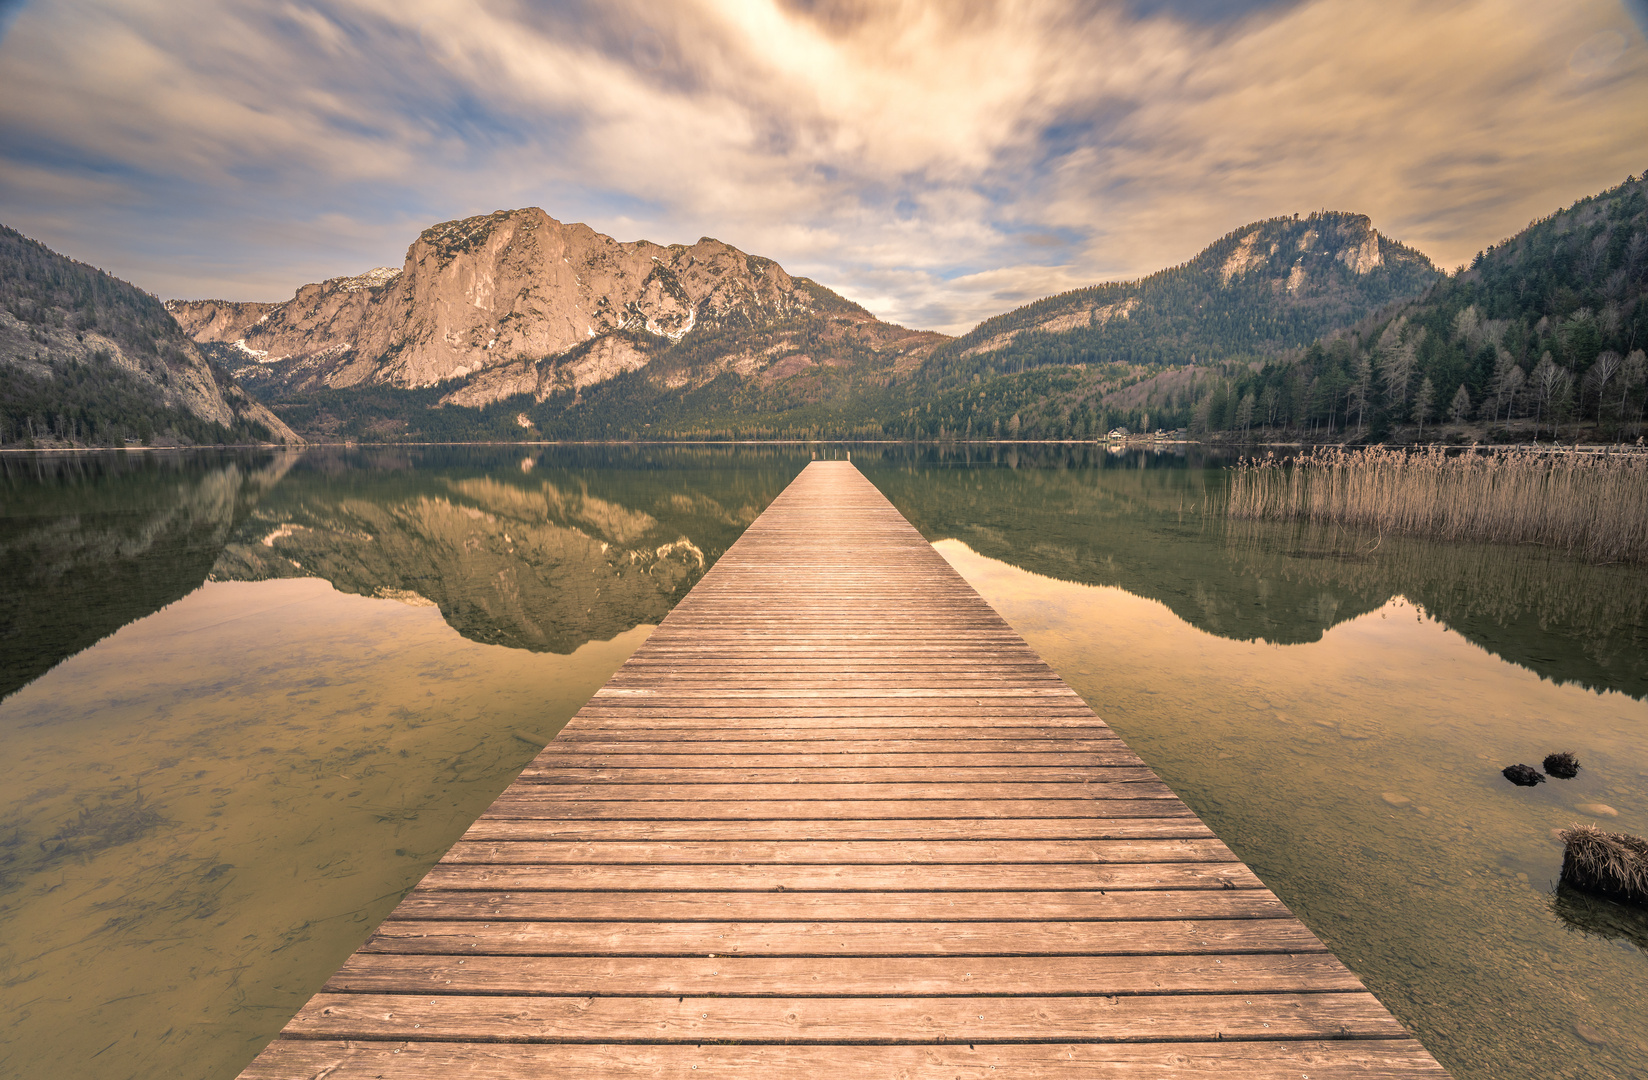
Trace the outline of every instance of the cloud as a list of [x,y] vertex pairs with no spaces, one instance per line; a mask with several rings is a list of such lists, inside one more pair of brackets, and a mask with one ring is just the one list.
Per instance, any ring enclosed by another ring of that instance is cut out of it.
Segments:
[[621,237],[686,243],[708,234],[779,260],[900,323],[954,330],[1046,293],[1178,263],[1228,230],[1260,217],[1328,207],[1369,213],[1382,229],[1450,265],[1556,207],[1648,166],[1639,148],[1648,144],[1648,48],[1618,2],[1254,0],[611,0],[63,0],[24,8],[0,48],[0,220],[167,295],[286,296],[300,282],[395,262],[418,229],[434,221],[530,203]]

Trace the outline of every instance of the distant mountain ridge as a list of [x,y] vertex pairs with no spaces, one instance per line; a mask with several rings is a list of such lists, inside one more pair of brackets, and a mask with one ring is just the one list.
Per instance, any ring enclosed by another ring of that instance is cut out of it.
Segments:
[[1325,333],[1353,323],[1387,303],[1420,295],[1443,275],[1425,255],[1379,233],[1365,215],[1324,211],[1303,217],[1279,217],[1249,224],[1224,236],[1184,264],[1133,281],[1102,284],[1049,297],[988,320],[937,352],[928,366],[1004,372],[1048,364],[1178,364],[1252,357],[1305,345]]
[[264,441],[303,442],[278,417],[211,365],[155,297],[96,268],[63,255],[0,224],[0,443],[48,445],[172,441],[184,443]]
[[928,348],[942,338],[892,326],[808,279],[790,275],[776,263],[707,237],[692,245],[619,242],[582,224],[561,223],[535,207],[441,223],[423,231],[410,247],[403,266],[302,286],[291,300],[280,303],[173,301],[167,307],[198,341],[214,345],[239,379],[282,393],[369,386],[446,389],[440,403],[479,406],[525,394],[539,403],[560,391],[572,394],[642,367],[687,336],[805,326],[812,349],[790,348],[784,340],[761,341],[757,350],[730,348],[704,371],[701,365],[661,365],[655,372],[664,390],[700,385],[726,370],[769,383],[829,362],[839,330],[875,351],[896,354]]
[[[284,302],[170,301],[165,309],[219,367],[266,401],[292,426],[322,439],[442,441],[635,438],[1088,436],[1116,421],[1170,420],[1210,393],[1222,367],[1297,349],[1423,293],[1443,277],[1425,256],[1380,234],[1365,215],[1329,212],[1256,222],[1233,231],[1184,264],[1135,281],[1106,283],[1050,297],[986,321],[960,339],[899,327],[774,262],[706,237],[691,245],[625,242],[530,207],[441,223],[420,232],[401,264],[303,286]],[[1151,382],[1164,368],[1189,372],[1171,388]]]

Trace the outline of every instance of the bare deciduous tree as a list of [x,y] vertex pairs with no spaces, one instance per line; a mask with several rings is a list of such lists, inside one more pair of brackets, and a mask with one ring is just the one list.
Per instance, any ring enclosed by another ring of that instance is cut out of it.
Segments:
[[1509,404],[1524,380],[1523,372],[1515,363],[1510,353],[1503,349],[1498,349],[1496,359],[1494,374],[1489,384],[1488,393],[1493,405],[1492,414],[1494,422],[1498,422],[1501,406],[1505,408],[1507,422],[1509,418]]
[[1585,379],[1597,392],[1597,421],[1601,423],[1604,398],[1608,384],[1619,371],[1622,358],[1616,351],[1609,350],[1599,353]]
[[1267,385],[1259,398],[1259,406],[1264,414],[1266,428],[1274,427],[1276,413],[1280,399],[1280,395],[1274,386]]
[[1379,373],[1385,387],[1387,408],[1398,422],[1402,420],[1406,411],[1408,390],[1417,360],[1419,346],[1423,343],[1426,332],[1425,328],[1421,327],[1408,334],[1405,341],[1386,343],[1389,332],[1381,338],[1381,347]]
[[1430,378],[1426,375],[1421,381],[1414,406],[1414,416],[1419,426],[1419,438],[1423,440],[1423,427],[1425,422],[1431,418],[1433,411],[1434,387]]
[[1551,353],[1547,351],[1542,356],[1533,373],[1532,380],[1536,402],[1536,418],[1534,437],[1537,442],[1541,417],[1550,411],[1555,391],[1561,378],[1560,370],[1553,362]]
[[1457,313],[1454,320],[1454,334],[1463,339],[1469,349],[1474,350],[1480,345],[1482,337],[1482,322],[1475,305],[1470,305]]
[[1358,353],[1353,370],[1353,381],[1347,393],[1347,404],[1355,409],[1357,416],[1357,430],[1360,435],[1366,410],[1372,395],[1373,371],[1370,356],[1364,351]]
[[1461,383],[1450,404],[1449,415],[1454,423],[1464,423],[1470,416],[1472,405],[1469,394],[1465,386]]

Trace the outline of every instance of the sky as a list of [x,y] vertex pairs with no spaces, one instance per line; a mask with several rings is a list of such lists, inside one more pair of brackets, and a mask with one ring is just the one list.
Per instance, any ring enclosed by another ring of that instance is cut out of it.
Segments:
[[1174,266],[1248,221],[1325,209],[1367,213],[1379,229],[1451,268],[1533,220],[1648,169],[1648,0],[568,0],[0,0],[0,222],[168,298],[286,299],[303,283],[400,263],[417,232],[435,222],[529,205],[626,240],[687,243],[709,235],[815,279],[895,323],[953,333],[1043,295]]

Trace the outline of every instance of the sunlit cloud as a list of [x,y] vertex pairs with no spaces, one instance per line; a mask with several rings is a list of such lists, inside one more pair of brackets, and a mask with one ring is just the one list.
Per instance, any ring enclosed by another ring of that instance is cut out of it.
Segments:
[[40,0],[17,11],[0,47],[0,220],[166,295],[281,298],[305,281],[398,262],[417,229],[438,220],[529,204],[624,238],[688,243],[706,234],[773,258],[906,325],[956,330],[1040,295],[1175,264],[1227,231],[1256,218],[1326,208],[1368,212],[1380,228],[1450,266],[1560,205],[1648,168],[1648,47],[1636,22],[1647,0],[1425,2],[1160,0],[1126,2],[783,0],[482,0]]

